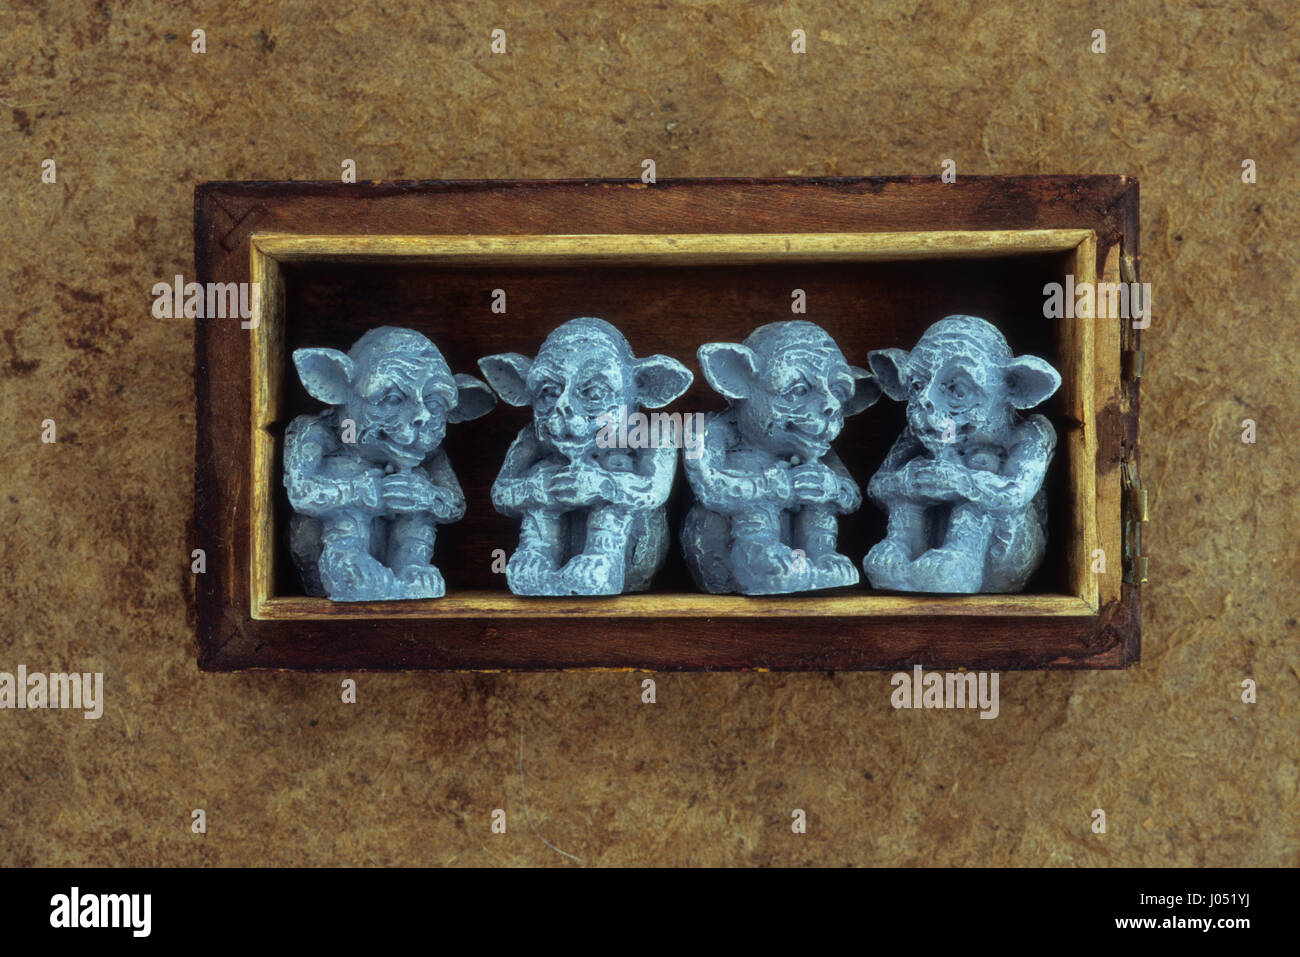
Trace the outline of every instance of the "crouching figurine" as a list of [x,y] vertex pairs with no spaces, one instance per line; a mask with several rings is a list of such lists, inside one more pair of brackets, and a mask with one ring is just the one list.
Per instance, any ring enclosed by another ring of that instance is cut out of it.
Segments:
[[478,361],[484,376],[501,397],[513,406],[532,406],[534,420],[513,440],[491,494],[498,512],[522,520],[520,541],[505,568],[510,591],[522,595],[609,595],[645,590],[666,556],[669,540],[665,506],[675,473],[677,455],[675,434],[625,449],[607,440],[615,424],[640,409],[667,405],[687,390],[694,378],[682,363],[663,355],[636,359],[624,336],[612,325],[598,318],[578,318],[562,324],[548,336],[534,360],[515,353],[488,356]]
[[379,327],[362,334],[347,354],[330,348],[302,348],[293,352],[293,360],[306,392],[332,407],[317,415],[298,415],[286,430],[284,481],[294,513],[289,526],[289,545],[307,594],[343,601],[438,598],[446,592],[443,577],[431,563],[436,525],[458,521],[465,512],[464,494],[441,446],[448,424],[474,419],[490,411],[497,401],[486,384],[468,375],[453,375],[436,346],[424,336],[407,328]]
[[888,536],[870,550],[863,563],[869,579],[876,588],[943,593],[1008,593],[1022,590],[1043,559],[1046,543],[1046,499],[1042,484],[1057,441],[1054,428],[1042,414],[1023,417],[1016,411],[1030,408],[1049,398],[1060,385],[1060,374],[1045,361],[1033,356],[1014,357],[1000,331],[982,319],[958,314],[931,325],[910,353],[894,348],[870,353],[869,365],[887,396],[906,403],[907,426],[868,485],[868,495],[888,513]]
[[708,384],[729,400],[729,409],[706,417],[701,455],[686,458],[686,472],[696,501],[683,522],[682,547],[688,568],[698,587],[712,593],[776,594],[855,585],[860,579],[855,562],[837,552],[838,516],[856,511],[862,502],[860,490],[830,446],[842,429],[845,417],[867,409],[881,394],[870,373],[849,365],[832,338],[817,325],[804,321],[785,321],[759,327],[742,343],[708,343],[697,351]]

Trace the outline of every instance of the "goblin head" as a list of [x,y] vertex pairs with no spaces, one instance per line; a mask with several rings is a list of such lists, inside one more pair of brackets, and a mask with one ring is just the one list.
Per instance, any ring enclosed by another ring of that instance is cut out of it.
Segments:
[[596,447],[596,436],[608,422],[617,420],[621,408],[628,413],[642,407],[655,408],[668,404],[685,392],[694,377],[679,361],[661,354],[638,360],[624,337],[612,324],[597,318],[577,318],[562,324],[548,336],[534,360],[514,352],[480,358],[479,365],[488,382],[507,403],[534,408],[534,429],[541,445],[574,460]]
[[894,399],[907,402],[907,416],[910,429],[931,452],[976,436],[993,436],[1009,427],[1015,409],[1029,409],[1050,397],[1060,385],[1060,374],[1045,360],[1029,355],[1015,357],[1003,336],[990,322],[971,316],[949,316],[931,326],[910,353],[896,348],[873,351],[867,359],[884,392]]
[[428,338],[413,330],[391,327],[369,329],[346,353],[330,348],[306,348],[293,351],[293,360],[305,389],[315,398],[339,409],[341,419],[351,419],[356,425],[356,450],[369,460],[409,467],[417,465],[442,443],[448,423],[467,421],[487,413],[495,404],[495,397],[485,383],[467,375],[453,375],[440,352]]
[[803,320],[767,324],[755,330],[742,344],[720,342],[704,344],[698,351],[701,366],[710,385],[732,403],[740,430],[748,442],[781,455],[797,455],[809,461],[824,456],[843,427],[845,417],[867,409],[881,393],[869,372],[849,365],[833,339],[817,325]]

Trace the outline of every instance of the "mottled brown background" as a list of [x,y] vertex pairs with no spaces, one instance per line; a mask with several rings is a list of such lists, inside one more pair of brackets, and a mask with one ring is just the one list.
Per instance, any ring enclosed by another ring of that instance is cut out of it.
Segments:
[[[1300,858],[1297,635],[1297,300],[1295,158],[1300,147],[1300,48],[1284,5],[1167,3],[597,4],[210,4],[18,3],[0,28],[0,163],[5,227],[0,237],[0,452],[0,669],[104,670],[108,710],[98,723],[69,712],[0,712],[0,864],[572,864],[549,844],[590,864],[1296,864]],[[150,286],[179,272],[192,276],[192,189],[205,179],[335,179],[348,156],[364,178],[636,177],[642,157],[656,157],[660,176],[931,173],[952,156],[960,173],[1132,173],[1142,180],[1144,276],[1155,288],[1143,397],[1144,477],[1153,497],[1142,665],[1125,672],[1004,674],[1001,716],[890,710],[888,675],[662,675],[656,706],[639,704],[640,675],[361,675],[358,705],[339,704],[339,676],[199,674],[185,608],[193,486],[192,325],[150,317]],[[509,55],[488,53],[492,28],[508,30]],[[508,835],[488,833],[494,807],[510,812]],[[1238,701],[1243,676],[1259,681],[1258,705]],[[207,809],[208,835],[190,833],[190,809]],[[809,833],[790,833],[793,807],[808,810]],[[43,158],[57,159],[58,184],[39,183]],[[794,27],[808,31],[808,54],[789,53]],[[58,444],[40,444],[42,419],[57,420]],[[1090,834],[1090,811],[1105,808],[1109,832]],[[1092,29],[1107,30],[1108,53],[1088,52]],[[1260,182],[1242,185],[1240,162],[1256,159]],[[1258,444],[1239,441],[1244,417],[1258,421]],[[189,52],[193,28],[207,29],[207,54]]]

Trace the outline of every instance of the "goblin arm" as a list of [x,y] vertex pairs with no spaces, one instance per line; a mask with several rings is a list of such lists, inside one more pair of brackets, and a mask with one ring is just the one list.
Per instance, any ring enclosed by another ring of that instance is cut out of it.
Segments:
[[1040,489],[1056,443],[1055,430],[1043,415],[1033,415],[1017,428],[1015,444],[1010,449],[1008,458],[1001,473],[963,470],[965,480],[959,490],[963,497],[990,510],[1002,511],[1023,509],[1031,502]]
[[536,499],[538,492],[536,482],[527,474],[542,456],[532,426],[525,426],[519,433],[507,452],[502,468],[491,489],[491,496],[494,506],[503,514],[518,518],[525,511],[537,505]]
[[323,474],[323,464],[327,455],[337,450],[339,444],[331,426],[317,417],[301,416],[292,422],[285,435],[285,484],[290,503],[297,513],[319,517],[342,507],[361,507],[377,511],[381,502],[378,470],[366,470],[354,476],[331,476]]
[[787,503],[791,494],[790,478],[780,469],[775,467],[759,472],[742,471],[725,468],[728,448],[738,437],[730,425],[716,416],[707,422],[698,458],[685,458],[685,469],[692,489],[697,499],[706,509],[727,513],[748,506],[759,500],[782,505]]
[[840,480],[840,498],[835,502],[841,514],[849,514],[858,510],[862,503],[862,496],[860,488],[834,450],[830,450],[822,459],[823,464],[830,468]]
[[910,428],[906,428],[894,443],[881,466],[872,477],[868,485],[868,493],[872,499],[880,501],[882,497],[892,496],[901,489],[897,478],[898,474],[905,465],[923,451],[923,446],[915,437]]
[[465,496],[444,450],[438,449],[424,462],[424,467],[432,484],[442,492],[445,504],[436,511],[436,519],[442,523],[458,522],[465,514],[466,506]]
[[637,457],[637,472],[611,473],[615,491],[611,498],[615,504],[635,510],[661,507],[666,503],[670,493],[675,472],[677,451],[674,445],[665,443],[655,447],[641,450]]

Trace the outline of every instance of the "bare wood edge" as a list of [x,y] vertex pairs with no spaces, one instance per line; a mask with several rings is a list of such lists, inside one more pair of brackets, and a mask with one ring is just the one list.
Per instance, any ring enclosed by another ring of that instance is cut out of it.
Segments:
[[[1134,268],[1133,281],[1140,281],[1140,241],[1139,184],[1134,179],[1123,193],[1124,226],[1120,241],[1120,273],[1122,278],[1126,259],[1131,261]],[[1118,587],[1124,598],[1123,604],[1129,625],[1125,633],[1125,653],[1129,664],[1141,659],[1141,613],[1142,597],[1141,582],[1135,580],[1133,584],[1119,583]],[[1141,377],[1128,381],[1122,381],[1119,387],[1121,415],[1131,423],[1133,445],[1128,452],[1140,476],[1142,460],[1140,439]],[[1128,318],[1121,321],[1120,330],[1121,349],[1131,347],[1140,352],[1142,345],[1142,333],[1131,328]],[[1128,549],[1129,524],[1125,519],[1121,508],[1121,549]],[[1123,490],[1121,485],[1120,493],[1122,501]]]
[[[484,265],[534,263],[549,258],[567,266],[581,261],[686,264],[717,262],[761,262],[792,257],[808,259],[879,260],[1073,251],[1077,281],[1095,281],[1096,236],[1091,229],[1047,229],[868,233],[535,235],[531,236],[367,236],[254,233],[249,238],[252,282],[261,284],[251,347],[250,617],[256,620],[325,620],[343,618],[396,619],[602,617],[813,617],[905,615],[980,615],[1063,616],[1096,615],[1098,608],[1097,581],[1088,571],[1088,544],[1096,540],[1095,475],[1081,466],[1095,467],[1097,442],[1092,401],[1076,402],[1083,427],[1071,474],[1072,529],[1076,538],[1070,563],[1072,596],[868,596],[764,599],[756,596],[666,595],[584,598],[573,601],[531,598],[474,590],[432,601],[342,603],[302,596],[273,597],[273,522],[274,440],[266,428],[280,416],[282,385],[272,371],[282,365],[284,344],[280,266],[284,262],[330,259],[400,259]],[[1076,397],[1093,396],[1091,323],[1077,323],[1071,336],[1082,339],[1071,349]]]
[[273,372],[282,364],[284,342],[279,263],[255,242],[250,242],[251,280],[260,291],[253,311],[250,348],[251,402],[250,561],[250,614],[255,620],[263,617],[262,608],[273,594],[274,540],[272,492],[275,472],[275,442],[267,427],[279,417],[282,401],[282,382]]
[[822,617],[857,618],[869,616],[950,616],[1069,617],[1092,616],[1093,610],[1079,597],[1067,595],[1007,595],[905,596],[895,595],[793,596],[770,597],[684,593],[655,593],[599,598],[528,598],[484,590],[470,590],[432,600],[384,602],[335,602],[325,598],[279,597],[264,601],[260,607],[262,620],[320,620],[388,618],[430,620],[453,618],[676,618]]
[[[1093,332],[1096,318],[1076,318],[1070,321],[1072,347],[1068,352],[1074,375],[1071,391],[1076,407],[1073,412],[1082,424],[1082,429],[1072,437],[1075,445],[1071,463],[1071,476],[1074,534],[1071,565],[1073,590],[1096,613],[1100,607],[1097,577],[1091,570],[1091,547],[1097,540],[1096,466],[1098,442],[1096,419],[1094,370],[1096,363]],[[1088,283],[1096,291],[1096,234],[1089,230],[1087,236],[1076,248],[1074,267],[1077,283]]]
[[[1123,553],[1122,534],[1123,512],[1121,479],[1118,463],[1105,463],[1098,459],[1095,466],[1096,481],[1097,547],[1102,549],[1107,561],[1106,574],[1094,577],[1097,582],[1099,607],[1122,601]],[[1121,378],[1121,323],[1126,320],[1119,316],[1101,315],[1101,302],[1094,344],[1096,377],[1094,409],[1120,408],[1122,391]],[[1100,282],[1118,283],[1121,245],[1117,242],[1108,248]]]
[[858,233],[686,234],[459,235],[401,236],[293,234],[268,232],[253,233],[250,243],[278,261],[397,259],[467,265],[503,265],[536,264],[540,258],[561,265],[610,262],[637,264],[689,265],[721,263],[748,264],[782,259],[867,261],[921,259],[939,256],[978,257],[1070,251],[1094,234],[1082,229],[1025,230],[972,230]]

